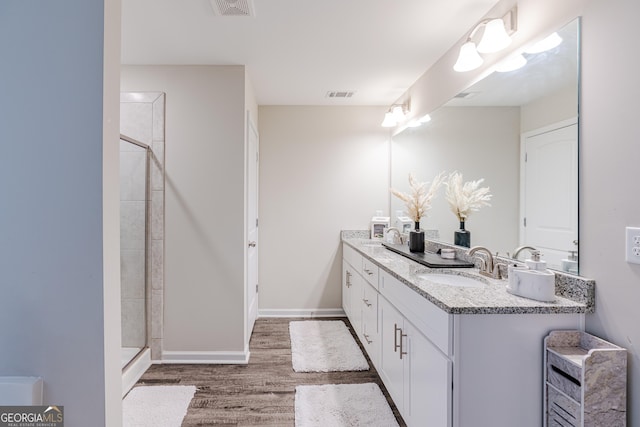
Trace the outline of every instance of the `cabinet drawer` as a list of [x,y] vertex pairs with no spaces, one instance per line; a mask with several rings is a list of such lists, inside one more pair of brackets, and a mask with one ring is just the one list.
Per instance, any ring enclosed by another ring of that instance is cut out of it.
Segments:
[[361,269],[362,261],[362,256],[354,249],[347,244],[343,243],[343,259],[345,260],[352,266],[359,270]]
[[556,388],[569,396],[577,402],[581,402],[581,396],[582,392],[581,383],[581,369],[573,364],[565,358],[561,357],[553,352],[547,350],[547,381]]
[[363,257],[362,258],[362,270],[361,272],[363,277],[376,289],[378,289],[378,284],[379,270],[378,266],[373,263],[369,260]]
[[446,355],[451,356],[452,352],[451,334],[452,318],[449,314],[439,308],[403,283],[393,277],[385,271],[380,271],[379,289],[381,296],[387,299],[409,321],[438,348]]
[[363,287],[363,296],[362,300],[363,306],[363,322],[368,323],[367,330],[371,333],[377,333],[377,321],[378,299],[378,292],[370,285],[365,283]]
[[379,367],[379,348],[380,344],[379,340],[378,319],[378,293],[373,287],[364,282],[363,286],[362,309],[362,331],[363,335],[361,340],[374,366]]
[[581,406],[563,394],[558,391],[552,386],[547,383],[547,427],[574,427],[581,426]]

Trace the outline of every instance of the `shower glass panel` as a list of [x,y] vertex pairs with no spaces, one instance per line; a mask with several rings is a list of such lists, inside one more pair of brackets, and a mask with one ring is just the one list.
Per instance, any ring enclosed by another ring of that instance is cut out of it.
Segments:
[[121,247],[120,251],[121,269],[122,369],[134,359],[137,354],[147,346],[147,255],[147,236],[148,175],[148,149],[146,145],[121,135],[120,144],[120,233]]

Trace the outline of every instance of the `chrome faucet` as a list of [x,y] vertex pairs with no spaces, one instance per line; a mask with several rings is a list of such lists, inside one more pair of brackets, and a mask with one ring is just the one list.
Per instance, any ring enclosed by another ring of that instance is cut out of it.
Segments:
[[498,264],[494,263],[494,259],[492,254],[490,250],[485,247],[481,246],[474,246],[468,250],[467,255],[470,256],[474,256],[476,252],[482,252],[486,254],[486,261],[483,257],[478,258],[482,261],[480,272],[480,274],[489,277],[497,279],[501,278],[500,270]]
[[524,250],[528,250],[533,253],[533,252],[537,251],[537,249],[531,246],[523,245],[525,246],[521,246],[516,249],[515,250],[512,258],[517,260],[519,254]]
[[392,232],[396,232],[396,236],[393,237],[393,244],[403,244],[402,240],[402,236],[399,230],[395,227],[389,227],[387,230],[387,235]]

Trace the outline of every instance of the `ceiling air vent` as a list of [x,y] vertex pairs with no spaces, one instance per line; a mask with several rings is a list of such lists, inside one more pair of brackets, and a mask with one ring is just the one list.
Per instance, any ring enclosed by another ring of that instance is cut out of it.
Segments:
[[354,95],[355,91],[328,91],[326,95],[327,98],[350,98]]
[[255,16],[254,6],[252,0],[209,0],[215,15],[218,16]]
[[459,99],[469,99],[474,97],[480,92],[461,92],[454,96],[454,98]]

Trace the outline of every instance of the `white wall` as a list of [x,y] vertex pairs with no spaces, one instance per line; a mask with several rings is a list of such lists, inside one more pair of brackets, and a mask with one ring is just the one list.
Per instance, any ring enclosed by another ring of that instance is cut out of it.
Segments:
[[582,47],[582,89],[580,159],[580,273],[596,280],[596,313],[587,317],[587,330],[629,350],[629,393],[628,406],[630,426],[640,426],[640,317],[638,309],[640,298],[640,265],[627,264],[624,259],[624,226],[640,226],[640,201],[638,189],[634,187],[640,153],[638,118],[640,111],[637,95],[637,59],[628,52],[637,52],[637,18],[640,14],[640,3],[636,0],[615,0],[607,2],[588,0],[584,11]]
[[569,119],[576,118],[578,114],[576,102],[578,98],[578,84],[576,83],[566,87],[551,95],[534,101],[521,107],[521,115],[520,120],[522,133],[535,130]]
[[104,422],[105,426],[118,427],[122,425],[121,329],[120,292],[120,250],[119,173],[119,146],[114,142],[119,139],[120,127],[119,123],[120,87],[121,4],[120,0],[110,0],[104,3],[104,27],[103,122],[103,219],[103,269],[104,283],[103,287],[104,344],[105,417]]
[[388,189],[389,169],[389,132],[380,126],[386,107],[333,107],[261,106],[259,110],[260,148],[260,267],[259,272],[260,294],[260,310],[293,309],[335,309],[341,307],[341,262],[340,229],[368,229],[370,220],[377,210],[387,210],[389,197]]
[[[102,63],[118,56],[118,35],[110,31],[104,36],[103,27],[119,28],[119,4],[106,5],[100,0],[62,0],[54,2],[4,2],[0,7],[0,52],[4,63],[0,85],[0,139],[2,146],[0,161],[0,196],[3,201],[0,211],[0,282],[4,291],[0,302],[0,371],[4,375],[36,375],[45,377],[44,404],[65,405],[66,425],[85,425],[89,419],[95,425],[120,425],[119,313],[118,216],[117,68]],[[104,234],[115,231],[115,239],[102,238]],[[103,148],[103,137],[112,137],[113,141],[106,140]]]
[[244,215],[245,70],[243,66],[123,66],[121,91],[161,91],[166,93],[166,128],[165,253],[164,350],[188,356],[190,352],[244,351]]

